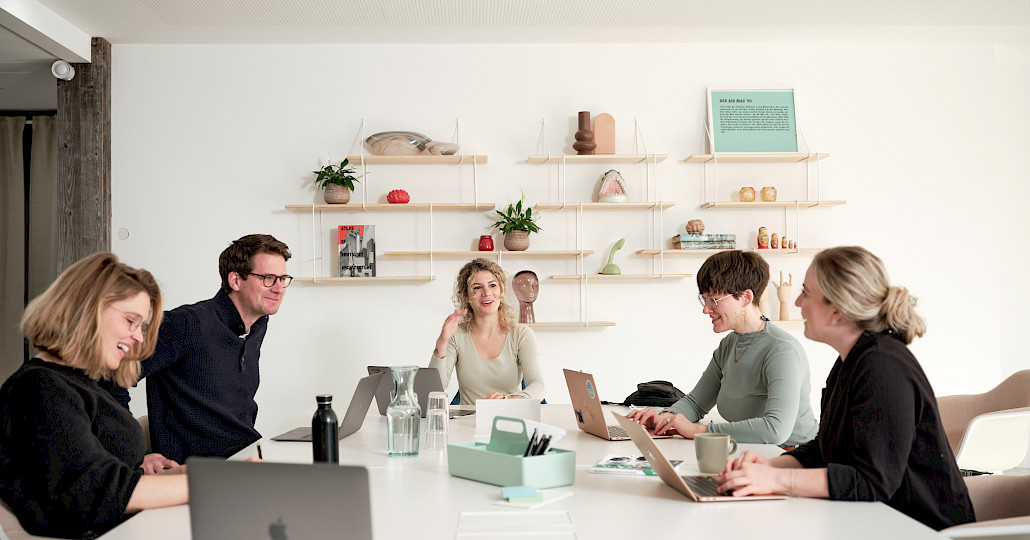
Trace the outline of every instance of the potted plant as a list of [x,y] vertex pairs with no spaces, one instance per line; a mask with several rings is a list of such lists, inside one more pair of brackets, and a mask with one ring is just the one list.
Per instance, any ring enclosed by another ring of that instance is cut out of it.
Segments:
[[515,205],[509,204],[505,212],[494,210],[500,218],[492,227],[499,229],[504,235],[504,247],[510,251],[525,251],[529,246],[528,234],[539,232],[540,228],[536,223],[530,207],[523,209],[524,197],[524,192],[522,198]]
[[354,188],[354,184],[361,176],[354,176],[355,170],[349,167],[349,160],[345,158],[337,167],[331,163],[314,172],[317,176],[315,182],[317,186],[324,189],[324,201],[329,204],[346,204],[350,199],[350,195]]

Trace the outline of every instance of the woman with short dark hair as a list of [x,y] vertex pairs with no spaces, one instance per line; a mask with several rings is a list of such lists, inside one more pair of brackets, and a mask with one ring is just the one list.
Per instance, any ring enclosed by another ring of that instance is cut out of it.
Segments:
[[907,345],[925,333],[926,323],[915,311],[916,300],[905,288],[891,285],[882,261],[862,247],[830,248],[817,254],[807,272],[796,305],[800,306],[807,338],[830,345],[839,353],[823,394],[820,426],[816,439],[770,461],[749,450],[727,463],[719,488],[737,495],[779,493],[836,500],[881,501],[936,530],[975,520],[968,492],[942,427],[934,393],[922,369]]
[[[769,281],[769,264],[757,253],[734,250],[716,253],[706,260],[697,274],[698,298],[716,333],[731,331],[720,343],[702,376],[690,393],[660,413],[650,408],[631,412],[628,417],[656,430],[656,434],[677,434],[687,438],[706,432],[726,433],[742,443],[765,443],[793,446],[810,440],[816,433],[817,425],[810,403],[810,374],[806,355],[797,340],[780,328],[770,325],[759,309],[760,298]],[[716,405],[725,422],[697,423]]]

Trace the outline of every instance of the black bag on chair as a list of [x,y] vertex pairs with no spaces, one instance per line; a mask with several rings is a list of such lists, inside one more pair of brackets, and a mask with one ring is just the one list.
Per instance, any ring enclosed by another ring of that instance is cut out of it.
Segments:
[[637,385],[638,389],[627,397],[622,405],[627,406],[634,405],[639,406],[662,407],[670,406],[681,398],[685,396],[683,392],[677,388],[670,382],[666,381],[657,380],[648,382],[640,383]]

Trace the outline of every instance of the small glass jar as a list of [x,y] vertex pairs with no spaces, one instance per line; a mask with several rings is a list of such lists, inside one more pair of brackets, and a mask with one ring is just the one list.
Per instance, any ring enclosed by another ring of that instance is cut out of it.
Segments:
[[491,235],[481,235],[478,246],[479,251],[494,251],[494,243]]

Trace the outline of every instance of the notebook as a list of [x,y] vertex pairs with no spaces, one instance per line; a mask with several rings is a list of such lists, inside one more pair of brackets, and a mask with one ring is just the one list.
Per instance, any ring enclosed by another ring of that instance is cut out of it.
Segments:
[[729,494],[717,493],[716,488],[718,481],[716,476],[680,476],[668,459],[664,456],[652,438],[642,425],[619,414],[614,414],[616,419],[629,435],[637,447],[646,458],[651,467],[663,481],[695,502],[723,502],[765,500],[786,499],[786,495],[759,495],[736,497]]
[[250,540],[262,538],[276,540],[312,538],[341,538],[368,540],[373,539],[368,471],[363,467],[328,464],[293,464],[263,462],[229,461],[218,458],[190,457],[187,469],[192,540]]
[[[629,436],[621,427],[607,424],[604,416],[604,412],[596,385],[591,374],[583,372],[564,369],[565,376],[578,426],[581,430],[604,439],[613,441],[630,440]],[[649,433],[656,438],[669,438],[673,435],[662,435],[654,436],[653,429],[648,429]]]
[[[338,438],[342,439],[358,431],[362,425],[373,397],[379,384],[382,375],[377,373],[361,379],[358,383],[343,420],[338,429]],[[312,442],[312,432],[310,427],[300,427],[271,438],[275,441]]]
[[[434,368],[419,368],[415,375],[414,388],[421,410],[421,415],[424,419],[427,413],[429,392],[444,391],[438,370]],[[375,394],[377,405],[381,415],[385,415],[392,398],[394,387],[393,379],[388,366],[367,366],[368,375],[383,374]]]

